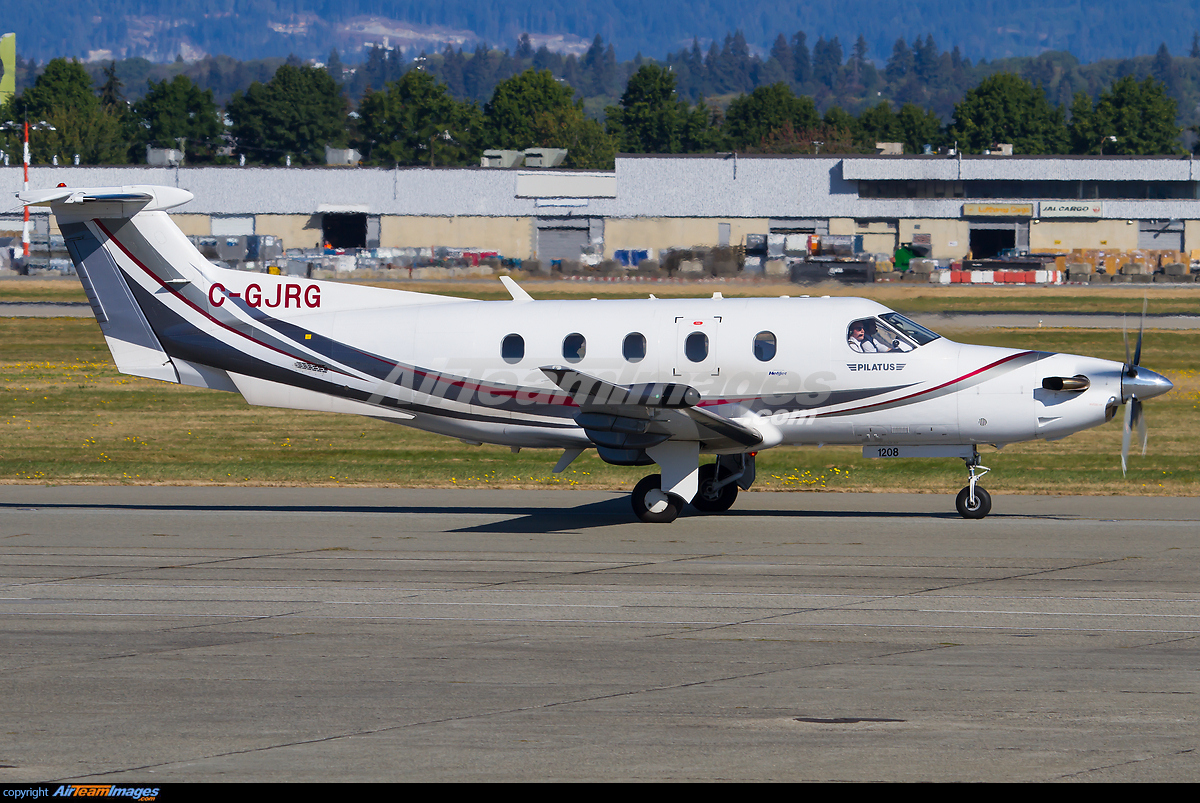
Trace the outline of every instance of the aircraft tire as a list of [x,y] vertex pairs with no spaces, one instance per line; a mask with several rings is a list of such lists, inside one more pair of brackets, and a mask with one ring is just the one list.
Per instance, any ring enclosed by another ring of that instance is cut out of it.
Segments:
[[713,486],[717,480],[718,471],[716,462],[700,466],[697,493],[691,501],[692,506],[702,513],[719,513],[727,511],[734,503],[737,497],[739,489],[736,483],[731,483],[719,489],[714,490]]
[[647,501],[647,495],[652,491],[661,491],[661,474],[654,474],[643,478],[635,487],[631,495],[631,502],[636,517],[643,522],[652,523],[670,523],[678,517],[683,505],[683,500],[678,496],[671,494],[666,494],[666,507],[656,511],[651,509],[652,505]]
[[967,486],[960,491],[956,499],[956,507],[961,516],[967,519],[981,519],[988,515],[992,506],[990,494],[982,487],[976,486],[975,492],[976,504],[973,508],[970,504],[971,488]]

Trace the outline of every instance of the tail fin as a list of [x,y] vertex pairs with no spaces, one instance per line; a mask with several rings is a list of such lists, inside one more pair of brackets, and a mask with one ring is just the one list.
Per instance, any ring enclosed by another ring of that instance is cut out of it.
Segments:
[[[159,341],[134,294],[152,279],[161,284],[184,285],[203,278],[208,263],[162,210],[188,202],[194,196],[186,191],[167,187],[131,186],[115,188],[62,188],[19,193],[17,197],[27,205],[49,205],[54,212],[72,260],[119,372],[176,383],[181,381],[179,372]],[[129,275],[131,265],[143,268],[145,275],[136,277]]]
[[[370,350],[375,346],[343,342],[329,329],[338,314],[374,309],[389,312],[400,306],[463,303],[460,299],[405,291],[329,283],[223,269],[210,264],[163,211],[192,199],[190,193],[173,188],[136,186],[115,188],[47,190],[18,194],[24,203],[49,205],[56,216],[72,259],[119,371],[175,383],[242,393],[252,403],[307,409],[339,409],[373,397],[384,376],[400,365]],[[371,402],[353,409],[368,415],[391,408]]]

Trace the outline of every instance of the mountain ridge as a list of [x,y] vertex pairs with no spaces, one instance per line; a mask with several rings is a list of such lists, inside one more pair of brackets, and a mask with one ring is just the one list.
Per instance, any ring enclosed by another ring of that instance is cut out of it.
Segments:
[[1187,53],[1200,22],[1200,6],[1183,0],[1154,3],[1152,14],[1133,0],[978,0],[967,5],[949,0],[932,0],[917,5],[886,0],[816,0],[788,7],[764,0],[667,0],[653,5],[631,0],[595,0],[585,6],[557,0],[514,0],[500,6],[487,0],[344,0],[175,0],[42,0],[35,15],[14,0],[0,0],[23,57],[44,61],[61,56],[87,59],[143,57],[155,62],[220,54],[242,59],[296,55],[302,58],[324,58],[337,47],[346,61],[358,61],[364,43],[383,44],[411,51],[440,52],[446,46],[469,48],[480,42],[512,49],[522,33],[529,33],[536,45],[564,52],[581,53],[596,34],[614,44],[619,58],[645,57],[659,59],[697,39],[704,45],[740,29],[756,51],[766,51],[777,36],[806,31],[810,42],[838,37],[846,50],[861,34],[875,63],[885,63],[896,39],[930,35],[946,50],[956,46],[974,60],[1036,55],[1048,51],[1068,51],[1084,62],[1151,54],[1164,42],[1173,54]]

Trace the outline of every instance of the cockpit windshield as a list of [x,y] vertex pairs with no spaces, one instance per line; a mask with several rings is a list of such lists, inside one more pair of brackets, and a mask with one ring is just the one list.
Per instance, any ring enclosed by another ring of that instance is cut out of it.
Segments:
[[890,312],[879,316],[885,321],[889,323],[919,346],[926,344],[940,338],[939,335],[898,313]]
[[853,321],[848,327],[847,336],[847,344],[852,351],[866,353],[907,352],[941,337],[897,313],[886,313],[876,318],[866,318]]

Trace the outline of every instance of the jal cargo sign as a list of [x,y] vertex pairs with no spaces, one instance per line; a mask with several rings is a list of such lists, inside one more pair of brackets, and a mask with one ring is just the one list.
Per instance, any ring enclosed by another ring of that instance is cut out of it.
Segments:
[[989,217],[1028,218],[1033,216],[1033,203],[1013,204],[963,203],[963,215],[967,217]]
[[1039,204],[1040,217],[1049,218],[1099,218],[1103,216],[1103,210],[1102,203],[1097,201],[1044,201]]

